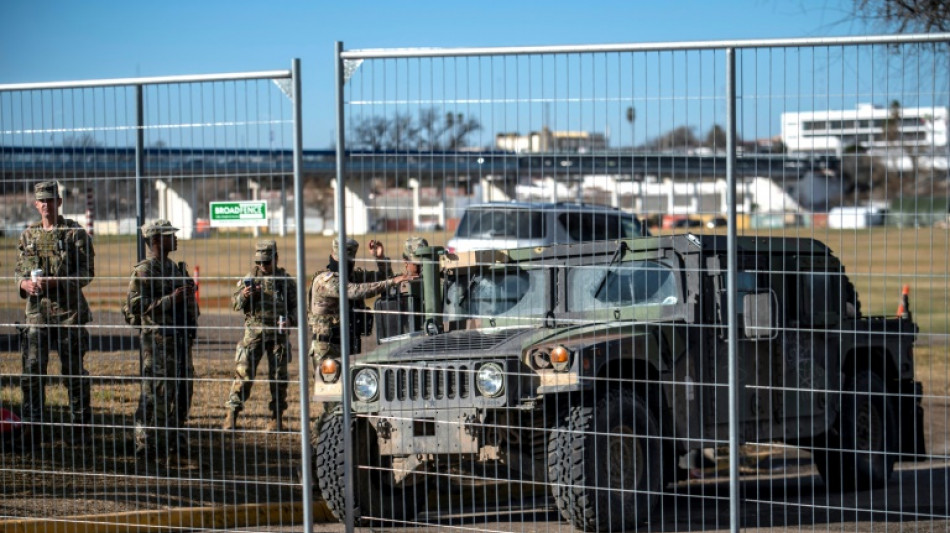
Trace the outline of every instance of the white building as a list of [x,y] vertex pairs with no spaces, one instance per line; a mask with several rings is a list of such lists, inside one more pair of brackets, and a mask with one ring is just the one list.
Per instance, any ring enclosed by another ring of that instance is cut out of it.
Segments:
[[891,108],[877,107],[870,104],[859,104],[856,109],[844,110],[810,111],[781,113],[782,140],[789,152],[812,152],[841,154],[846,147],[857,146],[870,150],[888,147],[909,149],[915,152],[929,152],[946,149],[948,140],[948,109],[944,107],[899,107],[899,121],[895,128],[895,139],[888,140],[886,131],[893,112]]
[[583,131],[553,131],[545,127],[539,132],[531,132],[526,135],[515,133],[497,133],[495,145],[498,149],[520,153],[563,152],[577,152],[581,153],[593,151],[600,151],[606,149],[607,143],[606,136],[601,133],[595,133]]

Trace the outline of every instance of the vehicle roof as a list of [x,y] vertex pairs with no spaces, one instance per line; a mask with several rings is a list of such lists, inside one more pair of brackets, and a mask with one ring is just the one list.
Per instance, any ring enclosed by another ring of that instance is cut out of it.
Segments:
[[591,204],[567,202],[535,202],[511,201],[509,202],[486,202],[469,204],[466,209],[479,208],[496,208],[513,209],[536,210],[544,211],[549,210],[563,211],[567,210],[576,211],[589,211],[593,212],[602,211],[614,212],[624,214],[633,215],[622,210],[611,206],[599,204]]
[[[495,251],[496,256],[479,258],[480,261],[497,261],[503,256],[507,256],[509,261],[536,260],[546,258],[607,254],[613,253],[622,241],[630,251],[643,251],[664,248],[674,248],[682,251],[697,250],[708,253],[725,253],[728,249],[728,240],[726,236],[716,235],[699,235],[692,233],[682,233],[657,236],[649,236],[623,240],[595,241],[579,243],[549,245],[541,247],[513,249],[502,251]],[[736,242],[737,251],[745,253],[792,254],[801,255],[833,255],[832,250],[819,240],[809,238],[775,237],[750,237],[737,237]]]

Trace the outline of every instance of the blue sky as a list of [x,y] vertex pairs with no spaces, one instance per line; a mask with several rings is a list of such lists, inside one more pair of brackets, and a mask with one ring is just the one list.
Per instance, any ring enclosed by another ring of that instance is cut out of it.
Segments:
[[5,0],[0,4],[0,83],[12,83],[290,69],[292,58],[301,58],[304,88],[305,148],[322,148],[331,144],[333,121],[333,42],[342,40],[345,48],[495,46],[683,41],[849,35],[866,31],[848,16],[852,0],[737,0],[733,1],[673,0],[661,2],[496,1],[466,2],[424,1],[325,2],[294,0],[257,1],[175,0],[156,2]]

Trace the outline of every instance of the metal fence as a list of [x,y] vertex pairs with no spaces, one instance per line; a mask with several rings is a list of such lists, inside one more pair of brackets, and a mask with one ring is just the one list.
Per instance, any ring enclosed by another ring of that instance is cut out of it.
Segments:
[[[54,357],[46,375],[46,406],[38,420],[3,425],[1,517],[10,528],[113,524],[166,529],[312,530],[314,521],[341,517],[340,529],[361,526],[513,531],[534,528],[598,530],[788,528],[946,527],[950,300],[947,259],[949,35],[797,40],[479,49],[345,51],[338,43],[336,155],[301,151],[299,70],[234,75],[0,87],[0,139],[4,232],[0,263],[16,265],[18,238],[37,217],[32,187],[39,181],[59,180],[63,214],[93,234],[96,277],[83,289],[95,320],[46,332],[83,332],[86,376],[64,377]],[[280,265],[296,271],[297,324],[306,324],[312,274],[332,265],[330,237],[304,233],[335,214],[336,232],[361,244],[339,290],[365,290],[369,308],[339,313],[339,328],[327,332],[289,325],[293,359],[286,378],[257,372],[253,392],[230,430],[225,419],[245,327],[231,300],[253,267],[258,240],[276,240]],[[161,217],[179,228],[180,246],[170,257],[188,264],[187,275],[168,276],[169,285],[194,280],[199,308],[192,374],[142,377],[140,355],[155,339],[138,339],[120,312],[145,244],[138,228]],[[4,299],[1,407],[21,415],[27,379],[18,331],[26,301],[12,289]],[[176,424],[136,414],[143,393],[161,386],[194,391],[188,418]],[[135,427],[177,434],[170,463],[136,455]],[[90,389],[91,422],[76,425],[67,388],[78,381]],[[355,284],[373,279],[380,262],[385,276],[419,270],[410,281],[382,288]],[[267,224],[258,229],[225,226],[243,205]],[[275,433],[271,394],[287,384],[287,408]],[[312,379],[306,355],[310,333],[317,340]],[[20,267],[7,281],[27,290]],[[215,214],[211,202],[244,202]],[[384,260],[375,262],[370,240],[382,244]]]
[[[947,527],[946,386],[948,342],[947,219],[948,35],[838,39],[476,49],[338,50],[338,155],[352,149],[338,175],[348,190],[338,204],[348,231],[393,244],[394,220],[405,220],[406,188],[419,209],[409,225],[431,244],[409,260],[422,264],[422,281],[379,299],[374,312],[382,346],[365,356],[343,354],[344,405],[317,422],[316,481],[333,514],[355,525],[517,530],[530,521],[585,530],[791,528],[865,529],[908,522]],[[316,383],[316,398],[336,398],[340,388]],[[442,272],[439,285],[427,286],[426,265]],[[650,226],[653,237],[643,238],[631,214]],[[353,467],[355,477],[332,476]]]
[[[251,297],[301,301],[306,279],[301,235],[292,231],[302,225],[300,162],[299,63],[291,69],[267,72],[0,86],[0,134],[4,238],[0,255],[8,288],[0,299],[3,316],[0,405],[3,410],[0,514],[4,530],[94,530],[124,526],[156,529],[245,528],[261,524],[290,524],[312,519],[310,487],[302,484],[299,472],[309,459],[300,437],[307,432],[306,380],[296,366],[307,349],[306,330],[294,327],[306,309],[280,308],[288,328],[276,337],[268,323],[245,329],[242,313],[231,305],[242,278],[254,276],[259,238],[276,241],[276,275]],[[160,222],[177,229],[176,241],[159,242],[140,229]],[[229,408],[240,413],[234,430],[222,426]],[[48,213],[53,227],[45,230],[40,216]],[[260,340],[262,328],[266,352],[254,351]],[[269,345],[287,345],[283,355]],[[182,298],[171,291],[188,286]],[[250,377],[253,389],[237,380]]]

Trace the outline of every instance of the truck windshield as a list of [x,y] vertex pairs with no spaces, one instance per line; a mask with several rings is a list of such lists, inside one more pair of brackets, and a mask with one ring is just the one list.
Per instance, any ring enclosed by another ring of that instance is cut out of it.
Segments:
[[445,313],[456,318],[503,317],[541,317],[545,315],[548,305],[547,293],[544,289],[544,272],[540,270],[507,269],[497,271],[481,272],[470,277],[460,277],[447,284],[445,296]]
[[624,306],[655,305],[674,305],[679,300],[675,278],[670,268],[661,263],[653,261],[632,261],[613,266],[578,267],[572,269],[568,274],[568,311],[576,312],[591,309]]

